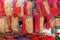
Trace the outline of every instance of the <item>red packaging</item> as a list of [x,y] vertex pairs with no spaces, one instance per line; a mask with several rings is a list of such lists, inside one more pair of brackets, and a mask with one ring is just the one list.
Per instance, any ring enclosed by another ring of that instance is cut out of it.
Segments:
[[19,14],[20,12],[21,14],[21,7],[14,7],[13,10],[13,14],[14,16],[18,16]]
[[16,17],[17,15],[18,17],[21,12],[21,7],[18,7],[17,4],[18,3],[17,0],[13,0],[13,16],[15,16]]
[[[37,11],[36,11],[38,13],[40,10],[42,10],[42,14],[45,16],[46,15],[46,12],[44,8],[44,6],[42,0],[38,0],[38,1],[36,1],[36,5],[37,5],[36,8]],[[39,7],[42,9],[39,9]],[[39,6],[38,5],[39,5]],[[37,7],[38,6],[38,7]],[[40,13],[39,14],[40,14]]]
[[40,17],[37,13],[32,16],[34,16],[33,19],[34,25],[34,29],[35,33],[39,33],[40,29]]
[[40,5],[40,4],[37,0],[36,3],[36,11],[39,15],[41,13],[42,15],[42,11]]
[[0,3],[0,16],[5,16],[6,15],[4,11],[4,0],[1,0]]
[[22,33],[26,34],[30,34],[33,33],[33,21],[32,17],[24,15],[22,21],[23,21],[22,28]]
[[32,15],[32,12],[33,6],[32,2],[28,1],[29,2],[25,1],[24,4],[24,14],[28,15]]
[[26,14],[26,10],[25,12],[27,5],[27,3],[29,2],[25,1],[24,2],[24,14]]
[[55,38],[51,36],[44,36],[42,40],[55,40]]
[[22,31],[21,29],[22,34],[27,34],[25,23],[26,22],[25,18],[26,20],[26,16],[25,14],[22,18]]
[[45,27],[48,29],[51,28],[50,25],[50,21],[49,21],[51,17],[49,16],[45,16],[45,25],[46,23]]
[[51,8],[53,5],[53,0],[48,0],[48,2]]
[[44,8],[46,12],[46,16],[49,15],[50,15],[50,7],[47,0],[46,0],[44,1],[43,2]]
[[36,35],[32,35],[32,36],[30,40],[39,40],[39,37]]
[[18,0],[13,0],[13,6],[15,6],[17,1]]
[[50,8],[50,11],[51,15],[58,15],[59,13],[59,9],[57,8]]

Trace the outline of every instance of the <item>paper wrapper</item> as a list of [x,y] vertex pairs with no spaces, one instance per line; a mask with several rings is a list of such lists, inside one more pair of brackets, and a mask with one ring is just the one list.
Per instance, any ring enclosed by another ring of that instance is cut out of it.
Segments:
[[33,17],[30,17],[29,15],[29,17],[25,15],[24,15],[22,19],[22,34],[29,34],[33,33]]
[[[39,6],[38,9],[36,9],[37,10],[37,14],[40,11],[41,14],[40,15],[42,14],[43,15],[45,16],[46,15],[46,12],[42,0],[38,0],[36,3]],[[39,11],[38,11],[39,8]],[[37,7],[37,6],[36,7]]]
[[27,17],[26,20],[26,31],[29,33],[33,33],[33,17]]
[[41,15],[42,15],[42,7],[41,9],[40,4],[37,0],[36,2],[36,12]]
[[44,36],[42,40],[55,40],[55,38],[51,36]]
[[50,8],[50,12],[52,16],[53,15],[54,16],[59,14],[59,9],[57,8]]
[[33,17],[34,19],[33,18],[34,26],[34,31],[35,33],[39,33],[40,29],[40,17],[37,13],[33,15],[35,16]]
[[2,33],[9,32],[9,18],[7,17],[3,17],[1,18],[0,19],[0,32]]
[[32,13],[33,9],[32,11],[33,6],[32,2],[30,2],[28,1],[26,9],[26,14],[28,15],[32,15]]
[[23,1],[17,0],[15,7],[20,8],[18,15],[18,16],[22,17],[24,15],[23,11],[23,7],[24,7]]
[[40,32],[38,33],[41,33],[43,29],[44,25],[44,17],[42,16],[40,16]]
[[12,17],[11,21],[12,31],[14,32],[18,32],[19,31],[18,26],[19,28],[18,17]]
[[50,13],[50,8],[48,2],[49,1],[43,1],[43,4],[47,14],[48,16]]
[[52,29],[55,25],[55,18],[51,18],[50,21],[50,25]]
[[14,7],[13,10],[13,16],[15,17],[19,16],[19,13],[21,13],[21,8],[19,7]]
[[9,0],[5,0],[4,3],[4,9],[6,13],[6,15],[12,15],[12,14],[13,6],[12,8],[13,4],[12,6],[12,0],[7,1]]

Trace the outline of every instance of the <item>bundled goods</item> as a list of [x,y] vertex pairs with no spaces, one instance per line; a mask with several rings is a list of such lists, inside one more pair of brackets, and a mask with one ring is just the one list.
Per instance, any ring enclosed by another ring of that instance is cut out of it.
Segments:
[[[39,40],[39,39],[42,40],[55,40],[52,34],[57,33],[56,34],[56,38],[57,40],[59,36],[60,38],[60,16],[57,15],[59,15],[60,1],[60,0],[37,0],[34,2],[29,1],[25,0],[1,0],[0,3],[0,33],[4,34],[7,33],[5,34],[12,33],[12,37],[10,34],[6,36],[7,39],[5,40],[16,40],[15,38],[19,38],[17,40]],[[31,39],[28,37],[20,37],[21,34],[24,34],[22,35],[27,34],[25,35],[29,34],[33,34],[36,33],[35,35],[31,35]],[[33,9],[33,5],[36,4],[36,9]],[[51,32],[54,31],[54,27],[55,25],[55,30],[57,30],[53,33]],[[4,38],[0,38],[0,40],[4,40],[6,39]],[[42,36],[40,37],[40,39],[38,35]],[[37,11],[32,11],[35,10]],[[35,12],[34,14],[32,13]],[[54,17],[55,15],[55,19]]]
[[14,2],[13,0],[13,15],[18,16],[23,16],[23,7],[24,5],[22,4],[24,3],[19,0],[15,0]]
[[0,2],[0,16],[5,16],[6,15],[4,9],[4,1],[2,0]]
[[11,22],[7,21],[10,19],[6,16],[5,17],[1,17],[0,20],[0,32],[5,33],[5,32],[9,32],[9,23]]
[[34,27],[34,31],[35,33],[39,33],[40,29],[40,17],[36,12],[33,16]]
[[46,13],[46,15],[50,15],[50,7],[47,0],[44,1],[44,0],[43,1],[43,3]]
[[30,17],[30,16],[26,18],[26,29],[28,33],[33,33],[33,17]]
[[40,6],[40,2],[38,1],[36,1],[36,12],[41,15],[42,15],[42,10]]
[[41,33],[44,27],[44,16],[40,16],[40,32],[38,33]]
[[24,33],[22,32],[26,33],[30,33],[29,34],[33,33],[33,17],[32,16],[28,16],[24,15],[23,19],[22,30],[25,30],[21,32]]
[[56,16],[54,15],[59,15],[59,9],[56,1],[55,1],[51,4],[53,4],[51,8],[50,7],[50,11],[51,15]]
[[32,15],[33,10],[33,6],[32,2],[27,1],[29,2],[25,1],[24,4],[24,14],[28,15]]
[[45,17],[46,13],[45,8],[44,9],[43,1],[42,0],[38,0],[34,3],[36,3],[36,12],[40,15],[44,15]]
[[12,17],[11,20],[11,27],[13,32],[19,32],[19,22],[17,21],[19,21],[18,18],[19,17]]
[[7,1],[9,0],[4,0],[4,11],[5,11],[7,16],[10,15],[12,15],[13,8],[12,1],[12,0]]

